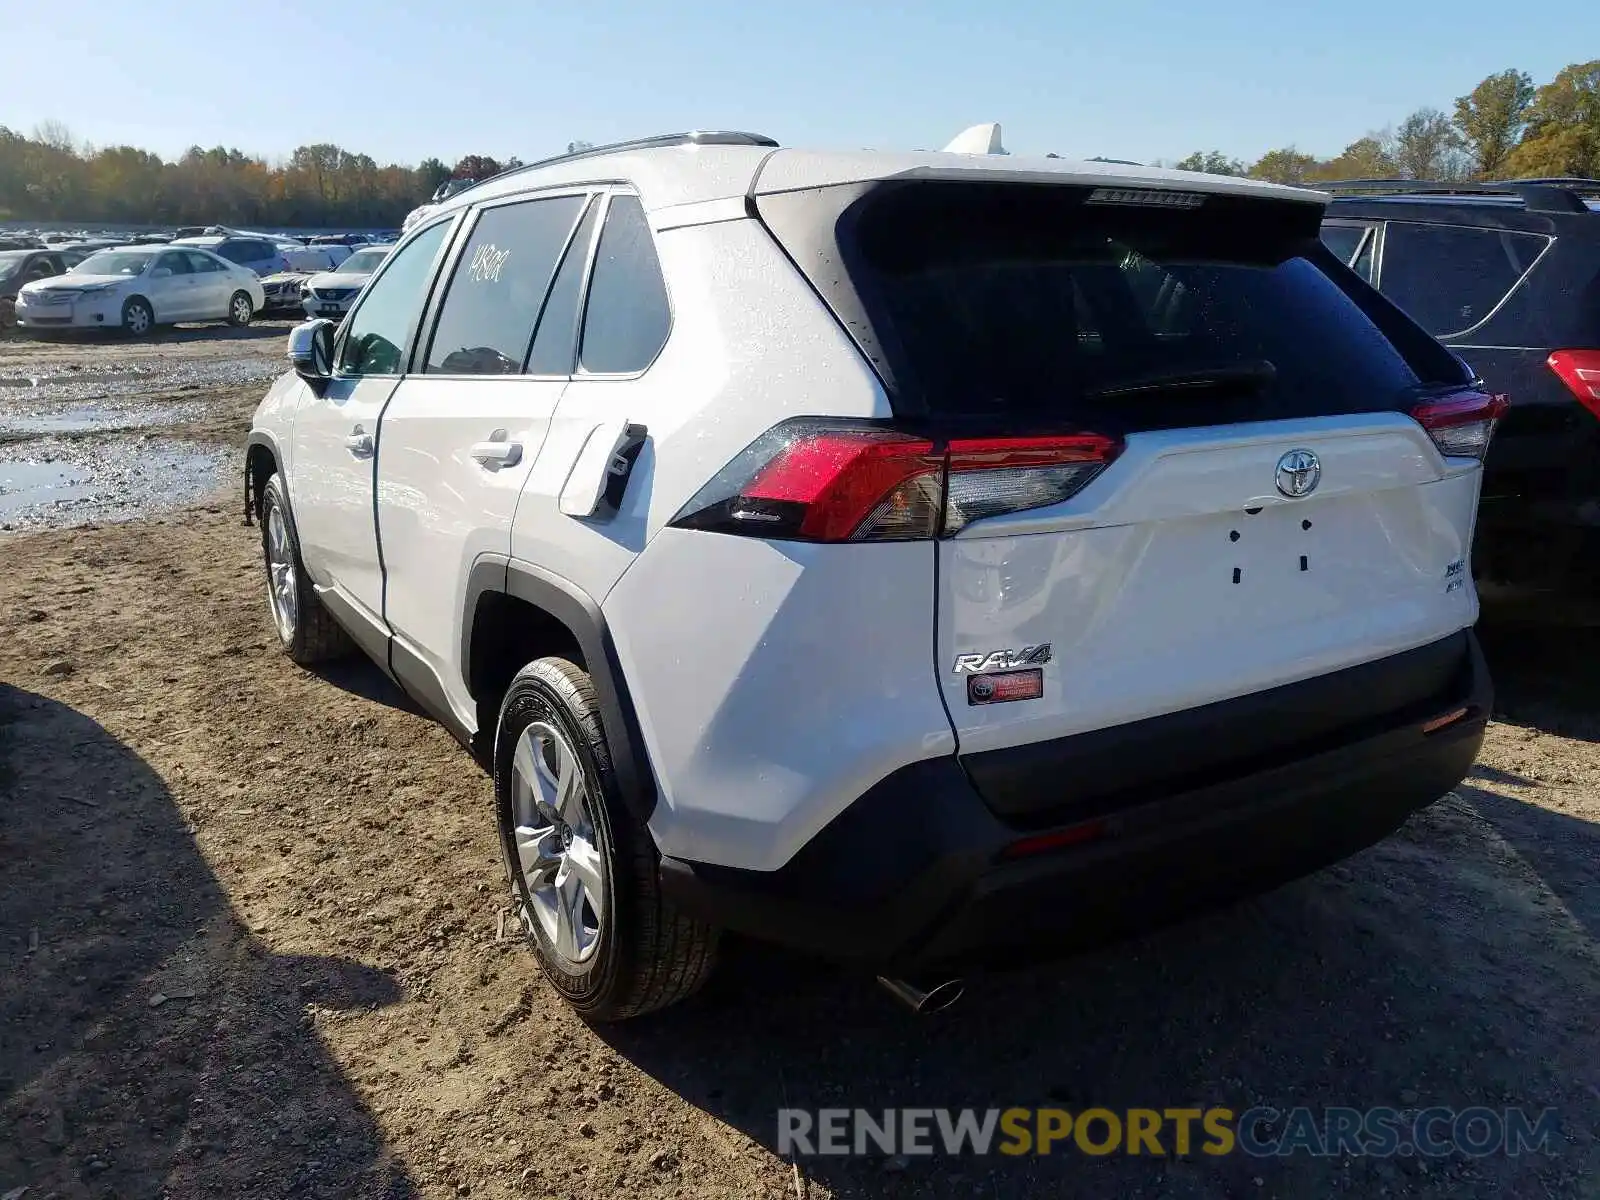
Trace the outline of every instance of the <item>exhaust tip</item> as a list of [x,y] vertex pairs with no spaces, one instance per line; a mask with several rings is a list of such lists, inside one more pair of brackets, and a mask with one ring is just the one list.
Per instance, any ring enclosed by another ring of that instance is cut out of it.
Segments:
[[878,976],[878,982],[893,996],[919,1015],[928,1015],[948,1009],[962,998],[965,988],[965,980],[957,978],[944,981],[924,990],[904,980]]

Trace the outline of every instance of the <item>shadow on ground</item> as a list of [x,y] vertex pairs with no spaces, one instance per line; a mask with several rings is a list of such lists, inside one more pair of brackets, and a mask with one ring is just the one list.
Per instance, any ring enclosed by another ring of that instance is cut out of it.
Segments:
[[399,711],[421,716],[422,710],[384,671],[363,654],[351,654],[345,657],[317,664],[309,669],[320,678],[346,692]]
[[848,1196],[1077,1196],[1582,1195],[1600,1167],[1593,1136],[1600,1113],[1600,1043],[1592,1006],[1600,984],[1595,945],[1573,913],[1594,917],[1593,828],[1557,828],[1515,801],[1474,789],[1427,810],[1385,843],[1336,868],[1242,905],[1067,963],[974,981],[960,1005],[934,1018],[913,1017],[866,980],[842,976],[774,952],[739,946],[702,1002],[605,1033],[616,1048],[671,1089],[776,1151],[778,1107],[1046,1106],[1111,1108],[1352,1106],[1555,1107],[1562,1125],[1554,1156],[1393,1158],[1089,1157],[1071,1149],[1048,1159],[804,1159],[802,1172]]
[[1591,742],[1600,742],[1600,626],[1550,619],[1532,604],[1485,606],[1478,632],[1495,686],[1496,717],[1555,734]]
[[283,1196],[404,1198],[416,1190],[308,1023],[307,1004],[339,1009],[390,1004],[401,996],[391,977],[347,960],[269,955],[239,926],[163,782],[141,759],[95,722],[55,702],[0,683],[0,1044],[0,1195],[26,1185],[28,1197]]

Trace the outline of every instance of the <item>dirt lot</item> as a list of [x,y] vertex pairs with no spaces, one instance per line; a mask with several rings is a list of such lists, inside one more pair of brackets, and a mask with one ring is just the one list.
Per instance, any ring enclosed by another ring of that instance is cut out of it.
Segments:
[[[613,1030],[591,1030],[562,1010],[520,946],[497,939],[505,893],[492,835],[489,783],[450,739],[361,664],[305,674],[277,655],[265,615],[255,530],[241,527],[231,476],[215,502],[157,511],[178,496],[153,486],[133,504],[32,505],[0,545],[0,1198],[273,1197],[771,1196],[1020,1197],[1043,1196],[1600,1196],[1600,687],[1600,635],[1507,611],[1484,624],[1502,708],[1474,777],[1377,849],[1268,897],[1069,963],[975,982],[963,1004],[936,1019],[911,1018],[869,983],[773,953],[735,946],[710,992],[684,1008]],[[1294,1105],[1556,1107],[1562,1127],[1551,1156],[1420,1159],[1103,1158],[785,1161],[776,1154],[776,1109],[795,1107]],[[208,330],[148,344],[0,342],[0,378],[153,372],[99,399],[136,420],[41,436],[16,414],[59,412],[73,397],[0,398],[0,467],[76,446],[84,463],[133,460],[147,444],[232,449],[262,385],[203,375],[207,364],[276,360],[281,341]]]

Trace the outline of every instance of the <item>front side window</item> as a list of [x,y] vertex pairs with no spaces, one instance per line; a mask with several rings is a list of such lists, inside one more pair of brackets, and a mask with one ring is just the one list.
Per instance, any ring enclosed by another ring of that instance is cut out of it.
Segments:
[[173,275],[186,275],[191,273],[190,265],[186,255],[181,252],[164,253],[156,260],[155,269],[160,270],[165,269]]
[[396,252],[383,273],[369,286],[349,320],[339,354],[339,372],[348,375],[389,375],[401,373],[406,344],[424,305],[435,259],[452,224],[445,220],[425,230]]
[[209,255],[197,252],[190,251],[183,253],[193,273],[210,273],[222,270],[222,265],[214,258]]
[[450,282],[428,356],[426,370],[431,373],[462,374],[516,374],[522,372],[556,266],[588,196],[570,195],[530,201],[484,210],[459,259]]
[[1390,221],[1385,231],[1380,290],[1435,337],[1465,332],[1486,318],[1502,301],[1549,242],[1545,236],[1514,231]]
[[579,361],[583,370],[592,373],[634,373],[647,368],[665,344],[672,319],[663,274],[640,200],[636,196],[616,195],[611,200],[597,250],[585,314]]

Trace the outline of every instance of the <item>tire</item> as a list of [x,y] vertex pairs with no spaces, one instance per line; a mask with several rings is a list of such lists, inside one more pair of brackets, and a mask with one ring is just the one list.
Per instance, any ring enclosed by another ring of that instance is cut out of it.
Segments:
[[255,316],[253,303],[249,295],[245,291],[241,290],[235,292],[230,299],[227,315],[227,321],[230,326],[239,327],[247,327]]
[[130,336],[139,337],[147,336],[154,332],[155,324],[153,311],[149,303],[141,297],[132,297],[123,305],[121,329]]
[[[513,679],[502,704],[494,746],[494,780],[498,827],[513,903],[545,976],[579,1015],[590,1022],[620,1021],[666,1007],[691,995],[707,980],[715,965],[719,931],[668,908],[659,891],[657,852],[648,832],[621,802],[591,680],[586,672],[568,660],[551,657],[526,665]],[[540,787],[527,787],[524,776],[541,773],[546,796],[559,796],[563,748],[577,785],[558,814],[531,803]],[[553,899],[565,896],[562,878],[580,891],[568,910],[579,913],[575,936],[562,937]]]
[[269,608],[282,650],[294,663],[305,666],[346,656],[354,649],[354,643],[319,600],[303,566],[280,475],[273,474],[263,490],[260,519]]

